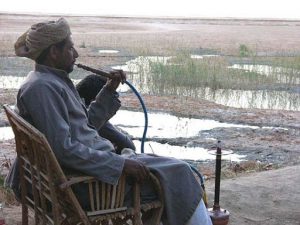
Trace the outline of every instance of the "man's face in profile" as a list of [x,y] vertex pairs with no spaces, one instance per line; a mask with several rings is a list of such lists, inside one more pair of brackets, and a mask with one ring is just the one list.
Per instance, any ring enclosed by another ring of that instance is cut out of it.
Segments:
[[66,71],[67,73],[71,73],[73,71],[74,65],[75,62],[77,57],[79,56],[78,53],[74,47],[74,44],[70,35],[66,40],[66,42],[62,49],[60,51],[56,60],[56,68],[59,69]]

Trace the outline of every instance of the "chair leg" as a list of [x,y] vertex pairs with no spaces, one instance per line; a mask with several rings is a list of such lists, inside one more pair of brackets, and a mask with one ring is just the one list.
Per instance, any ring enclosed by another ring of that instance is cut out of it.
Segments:
[[134,212],[132,220],[132,224],[135,225],[142,225],[141,214],[140,196],[141,191],[140,190],[140,185],[137,183],[135,183],[133,187],[133,198]]
[[136,213],[138,214],[133,215],[132,220],[132,225],[143,225],[141,218],[140,213]]
[[22,225],[28,225],[28,207],[24,204],[22,204]]
[[152,209],[144,213],[143,212],[142,222],[143,220],[143,225],[159,225],[160,223],[162,212],[162,208],[155,208],[157,209]]
[[101,225],[109,225],[109,222],[107,221],[103,221],[102,220]]
[[132,219],[127,217],[123,217],[125,218],[117,218],[112,220],[112,224],[115,225],[132,225],[131,220],[132,222]]

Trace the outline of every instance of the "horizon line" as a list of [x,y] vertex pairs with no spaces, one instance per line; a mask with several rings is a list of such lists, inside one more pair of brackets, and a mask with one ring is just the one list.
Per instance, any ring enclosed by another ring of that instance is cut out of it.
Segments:
[[54,13],[32,12],[21,12],[1,11],[0,9],[0,14],[13,15],[35,16],[39,17],[46,16],[56,16],[77,17],[95,17],[116,18],[141,18],[162,19],[188,19],[209,20],[247,20],[252,21],[250,20],[263,21],[300,21],[300,18],[289,18],[261,17],[233,17],[235,16],[229,17],[220,17],[198,16],[164,16],[134,15],[129,15],[107,14],[95,14],[65,13]]

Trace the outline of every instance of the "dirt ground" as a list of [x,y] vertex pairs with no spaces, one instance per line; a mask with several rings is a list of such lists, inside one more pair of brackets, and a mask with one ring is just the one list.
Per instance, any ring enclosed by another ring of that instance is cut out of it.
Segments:
[[[262,127],[273,127],[270,129],[261,131],[225,129],[214,130],[212,134],[226,140],[223,144],[223,148],[230,149],[249,156],[247,163],[223,165],[224,177],[221,182],[221,207],[225,208],[231,212],[230,224],[235,225],[300,225],[300,212],[299,208],[300,196],[300,163],[300,112],[279,110],[243,109],[228,107],[203,100],[184,98],[153,96],[143,96],[148,109],[152,111],[162,111],[187,117],[211,119],[224,122],[245,124]],[[135,18],[105,18],[67,17],[73,29],[73,37],[81,55],[80,61],[92,66],[113,65],[124,61],[127,55],[137,55],[143,45],[148,45],[147,51],[156,55],[169,53],[175,50],[170,46],[175,46],[179,49],[188,47],[199,50],[212,49],[229,55],[237,53],[240,43],[256,49],[259,54],[282,52],[300,54],[300,21],[291,21],[227,20],[198,20],[180,19],[172,20],[167,18],[161,19]],[[50,18],[33,16],[0,14],[0,57],[8,57],[14,55],[12,46],[17,36],[24,31],[34,22]],[[206,187],[209,198],[209,206],[212,207],[214,186],[213,164],[208,165],[199,163],[198,167],[207,177]],[[5,208],[6,219],[7,225],[14,225],[21,224],[21,207],[13,204],[7,204]],[[175,143],[184,145],[192,142],[194,146],[201,146],[213,149],[215,144],[205,140],[205,136],[200,136],[192,140],[177,139]],[[108,56],[97,58],[94,49],[104,49],[109,47],[123,50],[122,57]],[[9,158],[14,158],[14,141],[0,141],[1,156],[5,155]],[[0,89],[0,104],[14,104],[16,91]],[[124,108],[140,110],[138,103],[131,94],[120,97]],[[0,120],[1,127],[8,123],[1,109]],[[4,157],[0,157],[1,164],[6,161]],[[86,48],[78,48],[84,43]],[[5,174],[5,168],[1,171]]]

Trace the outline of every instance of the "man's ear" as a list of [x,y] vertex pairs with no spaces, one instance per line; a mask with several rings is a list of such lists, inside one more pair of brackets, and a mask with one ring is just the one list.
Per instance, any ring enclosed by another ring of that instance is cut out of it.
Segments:
[[57,61],[59,50],[55,45],[52,45],[50,48],[49,53],[50,59],[55,61],[56,59]]

